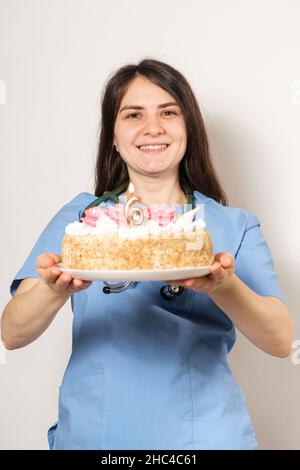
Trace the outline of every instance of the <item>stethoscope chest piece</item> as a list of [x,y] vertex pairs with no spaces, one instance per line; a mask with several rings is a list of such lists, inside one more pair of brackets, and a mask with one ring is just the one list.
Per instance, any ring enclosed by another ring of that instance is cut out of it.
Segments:
[[121,292],[129,288],[135,288],[137,284],[137,282],[133,281],[120,281],[112,283],[112,282],[103,281],[105,285],[105,287],[103,287],[103,293],[107,294]]
[[178,296],[182,294],[184,292],[185,288],[181,286],[175,285],[171,284],[173,285],[168,285],[161,287],[160,292],[161,296],[166,300],[171,300],[174,296]]
[[[135,288],[139,282],[135,281],[127,281],[123,281],[113,282],[115,283],[104,281],[105,286],[103,288],[103,293],[108,294],[121,292],[130,288]],[[160,291],[160,295],[166,300],[170,300],[177,296],[181,295],[185,289],[184,287],[173,284],[167,285],[161,287]]]

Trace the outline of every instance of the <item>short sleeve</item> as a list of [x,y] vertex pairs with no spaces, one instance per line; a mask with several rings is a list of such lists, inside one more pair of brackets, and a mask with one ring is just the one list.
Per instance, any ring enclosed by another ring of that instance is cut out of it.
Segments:
[[271,253],[269,248],[260,228],[260,222],[254,214],[248,213],[246,225],[242,240],[236,255],[236,273],[241,280],[253,290],[260,295],[267,296],[273,296],[278,298],[285,303],[287,301],[281,292]]
[[66,225],[71,222],[79,220],[83,210],[91,201],[96,196],[93,196],[89,193],[81,193],[60,209],[50,221],[39,236],[27,258],[22,266],[15,276],[10,287],[10,292],[13,297],[21,281],[26,278],[40,278],[36,269],[36,260],[39,254],[45,252],[61,254],[61,247]]

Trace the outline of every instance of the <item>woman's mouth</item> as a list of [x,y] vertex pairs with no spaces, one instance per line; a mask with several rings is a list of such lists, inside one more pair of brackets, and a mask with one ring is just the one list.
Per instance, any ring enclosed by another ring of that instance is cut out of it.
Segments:
[[138,149],[142,151],[144,153],[160,153],[164,151],[168,148],[170,144],[163,144],[159,145],[146,145],[138,146]]

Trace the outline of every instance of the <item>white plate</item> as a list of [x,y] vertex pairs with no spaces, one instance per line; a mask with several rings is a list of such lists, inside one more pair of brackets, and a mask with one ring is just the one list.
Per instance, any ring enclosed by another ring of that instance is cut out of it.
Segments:
[[115,280],[144,281],[157,281],[170,280],[187,279],[195,277],[201,277],[209,274],[211,269],[210,266],[197,267],[193,268],[170,269],[156,270],[121,270],[117,271],[91,270],[87,270],[65,269],[60,262],[57,267],[63,271],[72,274],[72,276],[80,279],[96,281],[100,280],[107,281]]

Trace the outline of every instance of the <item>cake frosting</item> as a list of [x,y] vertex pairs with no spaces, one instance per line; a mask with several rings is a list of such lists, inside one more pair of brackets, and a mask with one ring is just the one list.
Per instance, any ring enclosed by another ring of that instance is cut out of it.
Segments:
[[62,255],[64,267],[71,269],[103,269],[107,270],[132,269],[164,269],[210,265],[213,259],[211,239],[207,231],[204,219],[199,216],[200,206],[182,213],[182,206],[154,205],[149,208],[141,204],[135,204],[133,209],[139,212],[140,217],[139,221],[128,219],[128,215],[125,210],[125,204],[121,202],[116,204],[106,204],[86,209],[80,220],[69,223],[65,229],[65,234],[62,245]]
[[163,214],[159,220],[156,218],[145,217],[144,222],[139,225],[129,225],[123,216],[117,217],[121,212],[116,206],[111,206],[113,210],[107,209],[102,209],[99,207],[94,207],[85,211],[85,217],[83,217],[81,222],[76,221],[68,224],[65,229],[66,234],[75,236],[86,235],[90,234],[95,236],[108,235],[117,235],[124,239],[129,239],[143,237],[150,235],[159,236],[167,235],[172,233],[179,236],[183,233],[192,233],[199,229],[204,229],[206,225],[203,219],[199,218],[194,222],[194,218],[199,208],[194,209],[176,218],[174,209],[167,212],[165,208],[159,215]]

